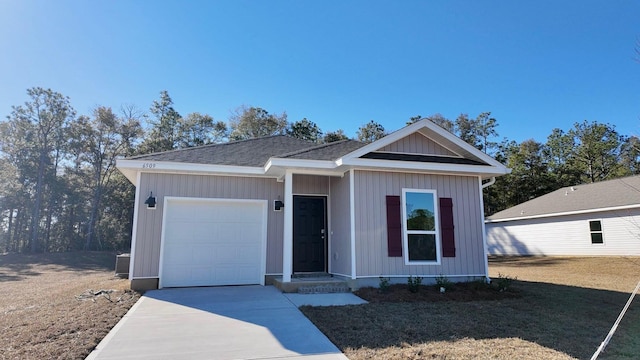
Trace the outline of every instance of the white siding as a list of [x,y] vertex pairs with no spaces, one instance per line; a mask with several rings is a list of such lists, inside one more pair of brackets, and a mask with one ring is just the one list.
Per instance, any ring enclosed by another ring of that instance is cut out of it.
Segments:
[[[355,171],[356,251],[357,276],[416,275],[484,275],[485,270],[484,265],[485,257],[482,233],[482,218],[478,177],[395,173],[387,172]],[[436,190],[439,197],[452,197],[454,216],[454,232],[456,248],[456,257],[450,258],[443,257],[440,265],[405,265],[403,257],[389,257],[387,246],[386,211],[386,195],[400,195],[403,188],[424,189]]]
[[350,233],[349,178],[350,174],[347,172],[343,178],[331,178],[330,221],[330,231],[329,235],[330,247],[329,262],[331,266],[328,272],[343,275],[351,275],[351,258]]
[[[592,256],[611,255],[640,255],[640,209],[564,216],[549,218],[523,220],[486,224],[488,248],[489,254],[502,255],[588,255]],[[604,244],[592,244],[589,229],[589,220],[600,220],[602,225]]]
[[[283,212],[273,212],[273,201],[284,196],[284,183],[278,183],[275,179],[265,178],[218,176],[187,175],[171,174],[156,174],[142,173],[139,186],[140,192],[138,219],[138,229],[136,235],[133,277],[157,277],[159,273],[160,241],[161,233],[164,196],[231,199],[255,199],[268,200],[267,242],[267,258],[266,273],[282,273]],[[146,209],[144,202],[151,190],[157,199],[157,208],[153,210]]]

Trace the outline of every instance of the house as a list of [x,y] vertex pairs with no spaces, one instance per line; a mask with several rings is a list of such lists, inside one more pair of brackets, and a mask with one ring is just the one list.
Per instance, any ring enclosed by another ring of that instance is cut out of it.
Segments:
[[276,277],[285,284],[298,274],[323,273],[349,280],[352,287],[378,283],[380,276],[405,280],[409,276],[432,278],[445,274],[454,281],[487,276],[482,190],[483,180],[508,173],[506,167],[428,120],[422,120],[369,144],[348,140],[320,145],[285,136],[276,136],[155,153],[118,160],[117,167],[136,187],[134,218],[129,278],[133,289],[242,284],[270,284]]
[[588,184],[566,187],[523,203],[490,216],[486,219],[487,240],[489,253],[497,255],[588,255],[594,256],[613,255],[623,256],[627,255],[640,256],[640,176],[635,176]]

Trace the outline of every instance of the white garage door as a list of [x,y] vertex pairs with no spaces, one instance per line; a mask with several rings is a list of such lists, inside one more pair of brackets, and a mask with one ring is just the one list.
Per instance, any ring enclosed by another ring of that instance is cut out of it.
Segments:
[[266,201],[193,199],[167,199],[164,219],[160,287],[210,286],[222,285],[263,284],[264,252],[266,241]]

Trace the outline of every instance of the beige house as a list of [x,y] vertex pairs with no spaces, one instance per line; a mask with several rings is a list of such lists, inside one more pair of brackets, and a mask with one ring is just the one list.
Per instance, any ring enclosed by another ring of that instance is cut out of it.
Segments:
[[300,274],[321,273],[348,280],[352,287],[378,283],[380,276],[403,282],[409,276],[419,276],[429,280],[444,274],[454,281],[488,276],[482,194],[483,180],[508,173],[506,167],[428,120],[424,120],[408,126],[370,144],[349,140],[320,145],[284,136],[275,136],[150,154],[119,160],[116,166],[136,187],[133,233],[129,276],[132,288],[143,289],[170,287],[251,284],[269,284],[275,279],[286,284]]

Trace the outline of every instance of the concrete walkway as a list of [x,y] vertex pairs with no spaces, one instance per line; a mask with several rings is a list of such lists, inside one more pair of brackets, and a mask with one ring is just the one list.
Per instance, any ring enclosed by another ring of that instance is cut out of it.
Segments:
[[[271,286],[236,286],[224,287],[169,289],[149,291],[139,300],[87,358],[104,360],[111,359],[290,359],[347,359],[297,308],[293,301]],[[324,293],[321,297],[316,295],[293,296],[297,303],[320,303],[324,305],[357,304],[363,301],[352,294],[336,294],[333,302]]]

